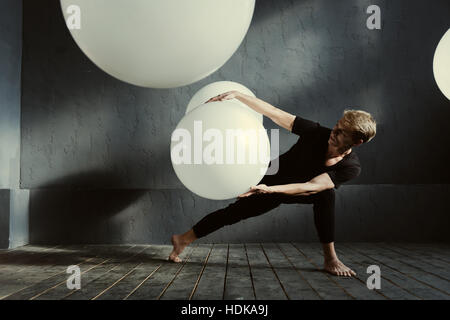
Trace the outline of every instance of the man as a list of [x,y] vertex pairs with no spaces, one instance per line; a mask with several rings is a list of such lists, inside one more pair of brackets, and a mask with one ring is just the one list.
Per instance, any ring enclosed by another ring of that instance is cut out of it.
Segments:
[[343,264],[338,258],[334,248],[334,225],[335,191],[341,184],[358,176],[361,170],[359,160],[352,148],[368,142],[376,135],[376,123],[370,114],[363,111],[347,110],[332,130],[321,126],[317,123],[295,116],[273,106],[255,97],[248,96],[236,91],[230,91],[212,98],[206,102],[227,100],[236,98],[258,112],[268,117],[278,125],[301,137],[293,147],[279,158],[279,170],[275,176],[266,175],[258,186],[251,187],[249,191],[239,196],[238,200],[227,207],[216,211],[206,216],[191,229],[182,235],[173,235],[171,239],[173,246],[173,250],[168,259],[174,262],[182,262],[178,256],[184,249],[188,245],[197,239],[213,232],[225,225],[230,225],[242,220],[260,215],[267,212],[283,203],[302,203],[313,204],[314,218],[315,224],[324,254],[324,269],[331,274],[339,276],[355,276],[355,272]]

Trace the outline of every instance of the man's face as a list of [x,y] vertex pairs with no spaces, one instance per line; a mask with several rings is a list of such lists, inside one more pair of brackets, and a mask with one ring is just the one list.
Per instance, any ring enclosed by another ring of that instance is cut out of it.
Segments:
[[330,135],[330,137],[328,141],[328,144],[337,148],[343,152],[344,152],[349,149],[353,146],[353,141],[350,133],[348,129],[343,125],[341,120],[339,120],[333,129]]

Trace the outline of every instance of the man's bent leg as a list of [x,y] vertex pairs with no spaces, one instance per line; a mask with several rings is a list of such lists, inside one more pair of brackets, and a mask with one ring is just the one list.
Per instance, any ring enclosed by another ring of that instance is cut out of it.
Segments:
[[356,275],[356,273],[341,262],[338,258],[334,248],[335,234],[335,193],[334,189],[330,189],[317,194],[316,195],[313,208],[314,212],[314,219],[319,238],[323,248],[324,258],[324,269],[329,273],[340,276],[349,276]]
[[329,189],[313,195],[305,196],[299,195],[301,196],[286,197],[284,203],[290,203],[313,204],[314,217],[314,221],[321,244],[322,243],[329,243],[334,241],[335,215],[335,193],[334,189]]
[[324,256],[324,269],[329,273],[340,276],[349,276],[356,275],[356,273],[341,262],[338,258],[334,248],[335,232],[335,189],[329,189],[313,195],[301,198],[297,198],[297,203],[313,203],[314,219],[315,224],[320,241],[322,244]]
[[335,232],[335,193],[334,189],[329,189],[313,195],[314,199],[313,202],[314,220],[318,235],[321,243],[329,243],[334,242]]

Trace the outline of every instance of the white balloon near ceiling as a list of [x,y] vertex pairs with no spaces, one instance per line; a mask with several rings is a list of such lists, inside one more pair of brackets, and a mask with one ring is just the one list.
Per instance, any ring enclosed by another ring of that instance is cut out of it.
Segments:
[[444,95],[450,100],[450,28],[444,35],[439,43],[435,52],[433,66],[433,70],[435,79],[438,86]]
[[100,68],[117,79],[139,86],[155,88],[172,88],[187,85],[203,79],[224,65],[239,47],[247,32],[253,15],[255,0],[93,0],[60,0],[66,22],[73,19],[73,15],[78,14],[73,8],[79,8],[79,25],[73,24],[69,29],[75,41],[88,58]]

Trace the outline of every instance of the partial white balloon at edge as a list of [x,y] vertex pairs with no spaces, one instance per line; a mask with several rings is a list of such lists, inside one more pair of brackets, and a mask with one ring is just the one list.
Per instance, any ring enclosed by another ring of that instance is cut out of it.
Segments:
[[444,35],[439,43],[435,52],[433,64],[433,70],[435,79],[438,86],[444,95],[450,100],[450,28]]
[[190,84],[203,79],[217,70],[226,63],[239,47],[247,32],[254,12],[255,0],[93,0],[60,0],[64,16],[67,22],[74,12],[67,12],[68,7],[74,5],[80,7],[80,29],[69,28],[76,43],[89,59],[101,69],[112,76],[125,82],[139,86],[153,88],[174,88]]

